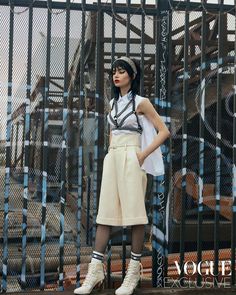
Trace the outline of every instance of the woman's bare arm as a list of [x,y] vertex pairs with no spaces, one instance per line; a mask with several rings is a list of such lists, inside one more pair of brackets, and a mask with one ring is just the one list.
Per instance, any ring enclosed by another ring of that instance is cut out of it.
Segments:
[[150,99],[145,99],[138,105],[137,109],[137,113],[145,115],[152,123],[157,131],[158,131],[157,135],[154,139],[152,143],[144,150],[141,152],[137,154],[140,164],[141,166],[146,157],[147,157],[163,143],[170,135],[170,133],[167,127],[149,100]]

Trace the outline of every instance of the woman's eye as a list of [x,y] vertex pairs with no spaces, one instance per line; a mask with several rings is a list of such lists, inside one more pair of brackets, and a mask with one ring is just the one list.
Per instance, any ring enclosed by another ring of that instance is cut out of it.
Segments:
[[[121,69],[119,69],[117,70],[119,74],[124,74],[125,72],[125,70]],[[112,75],[115,75],[116,73],[116,71],[112,71]]]

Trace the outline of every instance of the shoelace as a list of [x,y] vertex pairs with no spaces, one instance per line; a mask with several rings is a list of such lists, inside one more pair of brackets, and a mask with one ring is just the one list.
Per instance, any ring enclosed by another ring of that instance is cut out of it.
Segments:
[[[130,263],[128,267],[127,273],[124,280],[122,285],[126,286],[124,287],[129,287],[133,285],[136,285],[137,282],[134,281],[132,276],[137,274],[136,273],[135,270],[133,271],[130,270],[131,267]],[[138,271],[142,273],[141,274],[140,278],[142,281],[143,273],[143,267],[141,263],[139,264],[140,270]]]
[[91,269],[91,268],[90,266],[87,274],[83,283],[84,286],[86,286],[90,285],[93,277],[93,273],[95,273],[95,269]]
[[[83,283],[83,286],[90,286],[91,284],[92,279],[93,281],[94,276],[96,276],[96,265],[94,264],[89,264],[89,266],[87,274]],[[105,266],[106,265],[102,264],[103,266],[103,270],[105,275]]]
[[83,283],[84,287],[85,286],[91,285],[91,282],[93,278],[96,273],[96,265],[90,264],[88,270],[88,272]]

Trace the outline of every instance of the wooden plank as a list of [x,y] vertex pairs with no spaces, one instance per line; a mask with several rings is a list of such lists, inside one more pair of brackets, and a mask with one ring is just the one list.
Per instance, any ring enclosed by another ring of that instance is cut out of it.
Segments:
[[[181,187],[182,175],[178,171],[175,175],[175,179],[174,186],[175,187],[174,194],[174,217],[176,220],[180,220],[181,214]],[[215,184],[203,184],[203,204],[209,208],[214,211],[216,206],[215,193]],[[199,187],[197,181],[197,177],[194,172],[188,172],[186,175],[186,193],[190,196],[196,201],[198,201],[198,191]],[[232,203],[233,205],[232,197],[228,196],[220,196],[220,214],[228,220],[232,220]]]

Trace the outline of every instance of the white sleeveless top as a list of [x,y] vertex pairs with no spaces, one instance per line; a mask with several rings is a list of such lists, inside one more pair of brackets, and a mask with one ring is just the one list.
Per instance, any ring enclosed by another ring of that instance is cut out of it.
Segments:
[[[143,165],[140,167],[148,173],[154,176],[159,176],[164,174],[164,166],[163,159],[160,147],[159,147],[154,151],[145,159]],[[156,130],[152,123],[143,115],[138,115],[138,118],[143,130],[141,136],[141,150],[143,151],[147,146],[151,144],[157,134]],[[122,111],[127,105],[132,98],[132,95],[129,91],[129,93],[119,98],[117,102],[118,113]],[[126,118],[122,126],[125,127],[138,128],[137,119],[135,114],[132,114]],[[117,119],[118,125],[126,115],[131,112],[134,104],[130,103],[127,108]],[[136,131],[115,129],[111,131],[113,136],[126,133],[127,134],[135,132]],[[140,102],[146,98],[136,95],[135,98],[135,110],[136,110]],[[110,115],[114,119],[115,114],[115,107],[112,108],[114,99],[110,100],[110,105],[112,109]],[[114,124],[111,120],[109,114],[107,117],[108,121],[112,128],[116,126]]]

